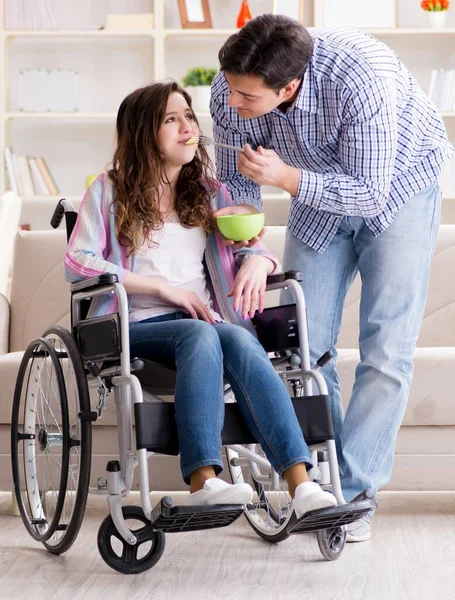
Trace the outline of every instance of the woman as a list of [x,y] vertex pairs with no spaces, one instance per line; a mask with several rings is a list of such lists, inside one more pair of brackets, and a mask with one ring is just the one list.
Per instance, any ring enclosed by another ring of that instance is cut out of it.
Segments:
[[[186,143],[200,131],[188,94],[174,82],[161,82],[133,91],[121,104],[117,118],[117,145],[111,169],[98,177],[85,195],[65,258],[66,277],[70,282],[107,272],[117,274],[129,297],[130,343],[132,355],[176,366],[175,412],[179,438],[183,480],[191,486],[187,504],[249,503],[254,493],[248,484],[230,485],[216,477],[222,471],[221,440],[224,412],[223,376],[230,382],[243,416],[273,466],[287,481],[297,518],[309,511],[337,504],[335,498],[308,479],[307,468],[311,467],[311,456],[300,429],[286,388],[273,368],[265,351],[254,336],[249,318],[262,308],[267,275],[277,269],[277,261],[263,246],[238,250],[225,247],[211,213],[232,204],[226,188],[213,179],[206,150]],[[116,301],[111,295],[93,301],[91,316],[116,312]]]

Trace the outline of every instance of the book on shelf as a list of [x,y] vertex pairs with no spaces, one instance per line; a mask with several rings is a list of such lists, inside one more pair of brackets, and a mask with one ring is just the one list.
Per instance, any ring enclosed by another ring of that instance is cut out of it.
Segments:
[[18,195],[20,194],[19,188],[16,176],[15,169],[13,165],[13,156],[10,148],[6,147],[5,146],[4,151],[5,163],[9,186],[8,187],[11,191]]
[[29,163],[33,181],[34,185],[35,193],[39,195],[49,195],[49,192],[46,183],[42,174],[39,168],[35,157],[29,157],[28,161]]
[[34,189],[32,177],[27,157],[23,155],[14,155],[16,162],[18,166],[19,176],[19,181],[18,181],[21,192],[22,195],[29,196],[33,196],[35,192]]
[[[455,197],[455,156],[449,160],[444,169],[442,173],[441,182],[441,186],[443,194],[443,198],[446,197]],[[455,142],[455,140],[451,142],[453,143]]]
[[29,157],[22,155],[15,154],[10,148],[5,148],[4,152],[6,169],[8,177],[9,188],[18,195],[32,196],[37,195],[51,196],[59,194],[59,190],[47,164],[43,157]]
[[40,170],[50,194],[55,195],[59,194],[59,190],[50,172],[46,162],[43,157],[36,157],[36,162]]
[[455,112],[455,70],[453,69],[448,70],[444,69],[435,70],[433,69],[431,73],[428,95],[430,99],[441,112]]

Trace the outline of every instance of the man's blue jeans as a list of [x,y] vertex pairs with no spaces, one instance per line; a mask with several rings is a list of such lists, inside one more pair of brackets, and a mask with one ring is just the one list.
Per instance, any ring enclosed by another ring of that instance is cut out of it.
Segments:
[[[349,501],[367,487],[377,490],[390,480],[396,437],[405,411],[413,370],[413,358],[426,300],[430,264],[439,225],[441,192],[436,183],[409,200],[398,213],[394,222],[376,238],[361,217],[345,217],[328,249],[322,254],[315,251],[287,231],[283,268],[301,271],[304,276],[303,286],[307,307],[311,357],[314,362],[329,349],[335,354],[335,358],[325,366],[323,372],[329,388],[344,497]],[[351,398],[345,416],[342,407],[336,362],[335,347],[340,329],[343,307],[346,294],[358,271],[362,280],[359,347],[360,357]]]
[[205,322],[191,319],[186,313],[178,312],[130,324],[130,345],[132,355],[171,366],[176,365],[175,412],[179,438],[182,474],[185,482],[189,484],[189,475],[201,466],[214,465],[217,475],[223,468],[221,452],[221,434],[224,417],[223,375],[231,385],[243,417],[250,430],[261,445],[267,457],[277,472],[281,474],[291,466],[303,462],[311,467],[311,455],[305,442],[286,388],[273,367],[266,353],[254,336],[239,326],[223,323],[212,325]]

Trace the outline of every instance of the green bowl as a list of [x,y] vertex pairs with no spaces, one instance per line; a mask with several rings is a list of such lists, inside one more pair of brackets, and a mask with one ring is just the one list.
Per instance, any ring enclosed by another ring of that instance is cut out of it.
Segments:
[[241,214],[220,216],[216,218],[218,227],[225,238],[235,241],[239,241],[250,240],[259,234],[264,225],[264,213],[256,213],[252,214]]

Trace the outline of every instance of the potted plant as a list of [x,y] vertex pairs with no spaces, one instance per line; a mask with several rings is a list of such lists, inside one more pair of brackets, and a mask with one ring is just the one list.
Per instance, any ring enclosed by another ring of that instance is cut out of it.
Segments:
[[195,67],[188,70],[188,71],[182,79],[182,83],[192,98],[194,112],[207,112],[209,108],[211,83],[217,72],[217,68]]
[[421,3],[421,8],[427,12],[430,27],[439,29],[444,27],[446,18],[446,12],[448,9],[450,4],[448,0],[423,0]]

